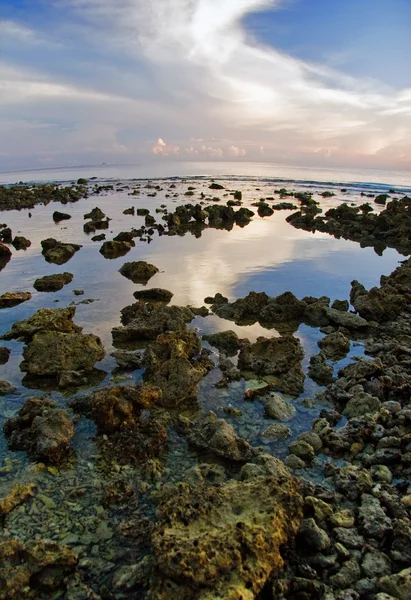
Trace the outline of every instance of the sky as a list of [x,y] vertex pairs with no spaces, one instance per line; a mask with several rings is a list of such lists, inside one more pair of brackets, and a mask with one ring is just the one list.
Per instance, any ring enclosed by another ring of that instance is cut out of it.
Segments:
[[0,170],[108,163],[140,163],[156,161],[252,161],[309,166],[369,167],[408,170],[411,160],[411,0],[0,0]]

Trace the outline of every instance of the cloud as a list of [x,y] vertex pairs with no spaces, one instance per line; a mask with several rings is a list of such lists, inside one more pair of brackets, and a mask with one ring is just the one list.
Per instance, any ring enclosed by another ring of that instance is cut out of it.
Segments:
[[[147,156],[213,159],[238,158],[274,160],[286,157],[294,162],[316,160],[325,156],[336,163],[372,166],[404,166],[411,158],[408,140],[411,134],[411,89],[392,89],[376,81],[354,78],[325,64],[310,64],[256,43],[243,26],[244,17],[249,13],[279,5],[273,0],[91,0],[54,0],[49,9],[53,14],[53,29],[30,28],[30,23],[3,22],[6,49],[0,69],[0,129],[6,132],[0,142],[0,152],[7,152],[10,161],[20,161],[23,151],[35,161],[37,152],[54,153],[57,164],[71,156],[97,158],[106,152],[108,161],[119,153],[131,159]],[[54,44],[52,53],[44,54],[46,44]],[[14,124],[19,131],[17,144],[13,137]],[[163,135],[153,147],[159,130]],[[36,144],[33,139],[33,124],[36,132]],[[13,37],[19,40],[18,52]]]

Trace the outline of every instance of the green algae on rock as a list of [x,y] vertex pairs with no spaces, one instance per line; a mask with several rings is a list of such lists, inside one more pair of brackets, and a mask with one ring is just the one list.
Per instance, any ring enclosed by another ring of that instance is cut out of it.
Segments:
[[133,262],[128,262],[123,265],[119,271],[123,276],[129,279],[135,283],[140,283],[145,285],[159,270],[156,266],[146,262],[147,261],[135,261]]
[[5,292],[0,297],[0,308],[8,308],[16,306],[31,299],[32,296],[30,292]]
[[52,292],[61,290],[66,284],[71,283],[73,276],[71,273],[65,272],[63,273],[55,274],[42,277],[35,280],[33,286],[37,291],[42,292]]

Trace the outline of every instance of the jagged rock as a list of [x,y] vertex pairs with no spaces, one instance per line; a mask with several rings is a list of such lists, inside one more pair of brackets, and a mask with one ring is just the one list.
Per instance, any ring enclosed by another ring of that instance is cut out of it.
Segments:
[[88,213],[84,215],[84,219],[89,219],[92,221],[100,221],[104,219],[105,219],[106,215],[104,213],[100,208],[96,207],[93,209]]
[[111,353],[111,355],[116,361],[119,369],[124,370],[132,370],[139,369],[143,367],[143,353],[136,351],[116,350]]
[[214,297],[208,296],[204,299],[204,303],[209,304],[215,304],[215,305],[228,303],[228,298],[227,298],[220,293],[216,293]]
[[333,380],[333,367],[327,364],[325,355],[321,351],[320,353],[311,357],[308,372],[309,377],[314,381],[320,385],[325,385],[331,383]]
[[158,288],[150,288],[152,289],[140,290],[133,293],[133,296],[138,300],[143,300],[169,303],[174,294],[166,289]]
[[55,222],[59,222],[63,220],[66,220],[71,219],[71,215],[57,211],[54,211],[52,217],[54,221]]
[[99,251],[106,259],[113,259],[124,256],[126,254],[131,250],[132,246],[130,242],[109,241],[104,242]]
[[365,392],[360,392],[353,397],[353,398],[349,400],[343,412],[343,415],[350,419],[352,418],[361,416],[369,413],[373,414],[378,412],[380,408],[381,404],[380,400],[376,397],[369,394]]
[[261,376],[271,376],[270,381],[272,380],[273,388],[286,394],[293,396],[297,396],[303,391],[305,378],[301,366],[301,361],[304,354],[300,341],[296,338],[289,336],[276,338],[266,338],[260,337],[254,344],[244,345],[240,352],[238,362],[238,368],[242,371],[251,371]]
[[151,385],[144,384],[138,387],[126,386],[118,386],[105,388],[98,390],[87,396],[73,399],[70,401],[70,405],[75,411],[85,415],[95,422],[99,433],[111,433],[134,426],[139,420],[141,411],[150,407],[154,404],[158,403],[161,398],[161,390]]
[[113,343],[116,344],[146,340],[155,340],[157,336],[167,331],[174,331],[185,330],[185,324],[191,321],[195,315],[189,308],[176,306],[152,305],[140,301],[121,310],[123,327],[116,327],[112,329]]
[[126,209],[123,211],[124,216],[125,215],[134,215],[135,213],[135,209],[134,207],[131,207]]
[[297,535],[296,544],[303,549],[310,552],[314,551],[318,552],[327,551],[331,545],[331,541],[325,530],[319,527],[313,518],[308,518],[303,521]]
[[81,332],[82,328],[73,323],[73,318],[75,314],[75,307],[70,307],[63,309],[40,309],[33,315],[27,319],[14,323],[10,331],[3,335],[2,339],[8,340],[15,339],[21,339],[27,342],[31,340],[35,334],[41,331],[50,331],[66,333],[76,333]]
[[144,261],[136,261],[132,262],[128,262],[123,265],[119,271],[123,276],[129,279],[134,283],[147,284],[150,278],[154,276],[158,272],[158,268],[151,264]]
[[3,365],[7,363],[9,359],[11,352],[11,351],[9,348],[5,347],[0,347],[0,365]]
[[7,244],[11,244],[13,238],[12,237],[12,232],[11,228],[5,226],[3,229],[0,229],[0,242]]
[[36,334],[23,351],[24,359],[20,365],[20,369],[32,376],[57,378],[60,386],[67,385],[62,379],[63,373],[78,372],[91,372],[96,362],[104,358],[105,352],[100,339],[93,334],[71,333],[64,333],[57,331],[41,331]]
[[103,233],[101,234],[99,234],[92,237],[91,240],[94,242],[102,241],[106,239],[106,235]]
[[282,424],[273,424],[268,427],[262,432],[262,436],[273,439],[278,440],[282,440],[286,439],[291,436],[292,433],[290,428]]
[[284,564],[280,552],[280,546],[292,540],[300,524],[302,504],[297,482],[285,469],[281,462],[275,461],[279,468],[270,476],[260,476],[247,481],[234,481],[216,486],[197,485],[192,488],[185,484],[180,484],[158,510],[157,519],[152,535],[154,567],[149,594],[150,600],[168,600],[173,597],[182,600],[209,600],[216,598],[251,600],[256,597],[271,574],[280,570]]
[[18,483],[13,485],[5,497],[0,498],[0,517],[4,516],[13,510],[17,506],[18,506],[34,495],[36,487],[34,483],[22,484]]
[[380,540],[386,538],[392,531],[391,519],[386,515],[382,507],[378,498],[376,498],[370,494],[365,493],[361,497],[361,505],[358,512],[360,528],[367,537],[371,537]]
[[345,328],[349,330],[352,329],[364,329],[370,326],[369,322],[360,316],[353,313],[345,312],[331,308],[325,307],[325,313],[326,317],[333,323],[337,325]]
[[17,251],[20,250],[25,250],[29,247],[31,246],[31,241],[26,238],[23,236],[16,236],[11,243]]
[[64,286],[72,281],[73,277],[72,273],[65,272],[62,273],[46,276],[36,279],[33,286],[37,291],[44,292],[50,292],[57,291],[61,290]]
[[8,308],[16,306],[31,299],[32,296],[30,292],[5,292],[0,297],[0,308]]
[[250,444],[241,438],[237,436],[233,427],[223,419],[219,419],[214,412],[210,411],[200,415],[195,421],[188,426],[186,436],[190,444],[196,447],[226,459],[241,462],[248,462],[256,453]]
[[77,556],[69,548],[50,541],[37,540],[24,544],[18,540],[8,539],[0,542],[0,600],[37,600],[46,594],[54,596],[57,591],[65,589],[66,577],[74,572],[78,560]]
[[144,379],[162,390],[163,396],[161,401],[164,406],[173,407],[191,400],[196,396],[198,383],[210,368],[215,365],[211,362],[202,360],[202,357],[198,358],[201,350],[201,342],[195,332],[187,328],[185,331],[172,332],[163,334],[157,337],[156,341],[147,348],[144,359],[144,364],[146,368]]
[[307,442],[303,440],[297,440],[291,443],[288,448],[289,454],[297,456],[303,460],[307,463],[311,463],[315,456],[314,448]]
[[335,360],[339,360],[345,357],[348,353],[350,349],[350,343],[349,339],[340,332],[333,332],[322,339],[318,342],[318,346],[322,349],[322,351],[327,359]]
[[10,450],[26,451],[33,460],[51,463],[57,463],[68,454],[71,440],[74,435],[74,427],[73,423],[65,411],[56,407],[55,402],[49,399],[40,397],[41,398],[28,398],[16,416],[7,420],[4,425],[4,434],[7,439]]
[[68,243],[59,242],[53,238],[48,238],[40,242],[43,249],[42,253],[45,258],[47,262],[56,264],[61,265],[65,263],[71,259],[76,252],[82,248],[82,246],[78,244]]
[[230,329],[226,331],[220,332],[214,334],[204,335],[203,340],[207,341],[213,346],[225,352],[229,356],[233,356],[237,353],[241,346],[240,341],[236,333]]
[[391,595],[398,600],[408,600],[411,596],[411,568],[407,568],[395,574],[383,577],[378,582],[378,588],[384,592]]

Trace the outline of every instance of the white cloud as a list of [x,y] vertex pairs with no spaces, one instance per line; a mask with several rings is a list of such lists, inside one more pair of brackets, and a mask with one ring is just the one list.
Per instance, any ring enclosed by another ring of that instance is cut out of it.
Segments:
[[[54,39],[10,21],[2,22],[9,39],[15,34],[22,46],[33,47],[33,40],[47,39],[51,43],[62,43],[68,56],[75,57],[57,72],[44,63],[42,69],[17,66],[11,63],[0,65],[0,103],[4,109],[1,123],[20,122],[20,143],[30,147],[31,123],[41,121],[66,122],[66,130],[37,129],[37,145],[45,151],[56,147],[58,134],[67,154],[80,148],[112,148],[106,152],[150,153],[165,157],[180,156],[213,158],[238,157],[274,159],[283,156],[304,160],[309,155],[318,156],[318,148],[324,149],[334,161],[369,164],[403,164],[410,159],[408,140],[411,134],[411,90],[391,90],[375,81],[355,79],[325,65],[308,64],[270,48],[257,45],[243,29],[242,21],[245,14],[279,4],[270,0],[107,0],[55,0],[52,6],[63,6],[68,17],[55,31]],[[8,153],[13,153],[11,134],[0,141]],[[156,131],[161,131],[165,137],[152,146]],[[81,15],[81,22],[70,20],[70,14]],[[22,123],[26,123],[26,136],[29,142],[25,144]],[[79,59],[78,45],[86,45]]]

